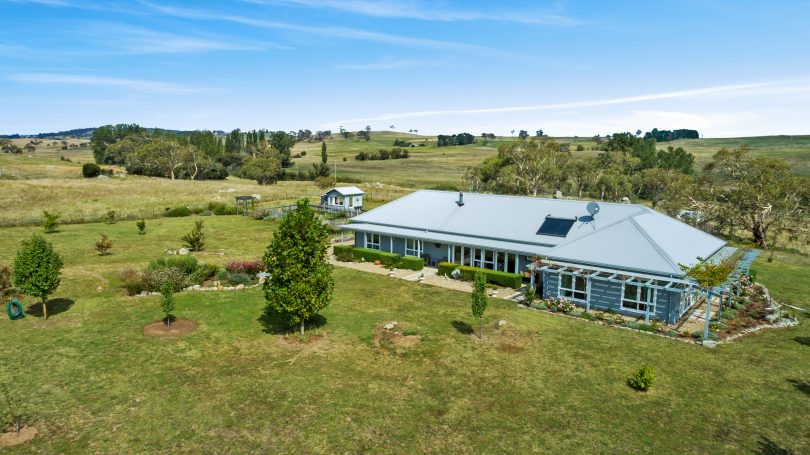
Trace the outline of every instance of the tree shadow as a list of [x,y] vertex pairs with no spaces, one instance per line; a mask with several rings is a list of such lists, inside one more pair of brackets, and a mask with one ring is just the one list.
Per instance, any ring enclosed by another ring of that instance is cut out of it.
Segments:
[[794,379],[787,379],[787,381],[791,383],[800,391],[809,396],[810,396],[810,382],[803,381]]
[[[290,326],[281,315],[276,312],[267,309],[257,320],[262,325],[264,333],[277,334],[284,334],[293,332],[298,330],[299,325]],[[305,329],[307,330],[318,329],[326,325],[327,321],[326,317],[320,314],[316,314],[305,322]]]
[[474,331],[473,327],[469,323],[457,320],[451,322],[451,324],[455,329],[457,331],[462,334],[467,335],[472,334]]
[[793,340],[801,344],[806,346],[810,346],[810,337],[806,337],[796,336],[798,337],[794,337]]
[[[55,316],[68,310],[75,304],[75,300],[64,298],[49,299],[46,304],[47,308],[48,317]],[[25,313],[30,316],[41,317],[43,316],[42,302],[38,302],[31,305],[26,309]]]
[[760,437],[760,440],[758,442],[758,449],[756,453],[763,455],[792,455],[795,453],[788,449],[782,447],[777,444],[773,441],[766,437]]

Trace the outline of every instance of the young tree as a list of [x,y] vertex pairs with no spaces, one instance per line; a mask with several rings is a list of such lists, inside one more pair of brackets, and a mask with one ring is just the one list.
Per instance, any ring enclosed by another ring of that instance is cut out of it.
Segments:
[[326,141],[322,141],[321,152],[321,163],[326,164],[328,156],[327,155],[327,146],[325,142]]
[[483,339],[483,318],[484,312],[487,306],[486,285],[486,274],[480,270],[475,273],[474,277],[473,290],[471,298],[471,306],[473,317],[477,319],[479,323],[479,338]]
[[60,218],[60,214],[56,213],[51,213],[47,211],[43,211],[43,218],[42,225],[46,233],[52,233],[57,231],[58,227],[58,219]]
[[199,220],[195,221],[195,225],[191,232],[188,233],[183,236],[182,239],[191,251],[197,252],[203,250],[205,243],[205,236],[203,232],[203,221]]
[[172,321],[172,312],[175,310],[173,291],[172,287],[170,283],[167,282],[162,285],[161,290],[161,310],[164,314],[165,318],[165,322],[167,326],[170,326]]
[[95,247],[99,255],[104,256],[108,255],[111,248],[113,244],[111,239],[107,235],[102,233],[100,239],[95,243]]
[[242,167],[240,175],[244,178],[256,180],[259,185],[272,184],[276,183],[281,176],[282,172],[280,160],[276,157],[262,156],[264,157],[249,158]]
[[332,299],[334,285],[331,266],[328,262],[326,256],[329,240],[329,231],[309,206],[307,198],[297,202],[297,209],[284,216],[264,256],[264,260],[269,277],[264,284],[264,292],[267,303],[267,311],[279,315],[289,326],[300,325],[301,335],[305,329],[305,322],[328,305]]
[[22,243],[22,247],[17,252],[13,267],[13,284],[23,293],[40,299],[43,310],[43,317],[47,320],[47,312],[46,303],[48,298],[60,284],[63,261],[50,242],[46,241],[41,235],[33,234],[31,239]]
[[136,225],[138,229],[138,233],[139,235],[143,235],[145,234],[146,224],[145,220],[142,217],[140,220],[136,221]]

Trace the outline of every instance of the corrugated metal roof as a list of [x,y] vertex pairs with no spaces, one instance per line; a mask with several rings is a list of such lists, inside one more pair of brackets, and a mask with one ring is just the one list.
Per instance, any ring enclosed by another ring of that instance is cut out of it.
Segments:
[[330,192],[335,191],[339,193],[344,196],[357,195],[364,194],[364,192],[359,188],[355,186],[347,186],[343,187],[336,187],[330,190],[324,194],[329,194]]
[[[644,206],[632,204],[600,203],[601,209],[593,220],[586,210],[587,201],[466,193],[463,206],[457,206],[458,192],[420,190],[353,218],[352,222],[362,224],[351,229],[362,231],[373,225],[376,233],[386,233],[385,229],[405,229],[414,237],[438,241],[438,234],[452,236],[459,243],[489,247],[482,242],[495,242],[506,245],[501,249],[548,256],[563,260],[659,274],[683,276],[678,264],[694,265],[697,256],[705,258],[710,256],[726,243],[722,240]],[[577,219],[566,237],[538,235],[537,230],[547,216]],[[402,233],[389,232],[393,235],[406,235]]]

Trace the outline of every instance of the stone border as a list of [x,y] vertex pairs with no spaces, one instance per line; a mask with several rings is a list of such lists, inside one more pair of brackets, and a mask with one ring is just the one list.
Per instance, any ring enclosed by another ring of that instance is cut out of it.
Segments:
[[[231,291],[249,289],[255,288],[260,286],[264,283],[257,283],[257,284],[246,286],[242,284],[234,286],[221,286],[204,287],[200,285],[196,285],[190,286],[178,292],[195,291]],[[148,292],[144,291],[132,297],[144,297],[161,295],[161,292]]]

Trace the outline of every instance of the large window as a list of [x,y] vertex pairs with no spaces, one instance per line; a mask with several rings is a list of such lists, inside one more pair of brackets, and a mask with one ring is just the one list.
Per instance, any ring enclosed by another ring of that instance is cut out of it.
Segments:
[[651,314],[655,313],[655,294],[656,290],[635,282],[626,282],[624,285],[624,290],[622,302],[622,308],[633,311],[646,312],[649,305],[649,311]]
[[380,234],[365,233],[365,247],[369,249],[380,250]]
[[585,301],[588,299],[587,290],[587,278],[569,273],[561,273],[560,275],[559,296],[579,300]]
[[421,257],[423,249],[422,241],[418,239],[406,239],[405,256]]

